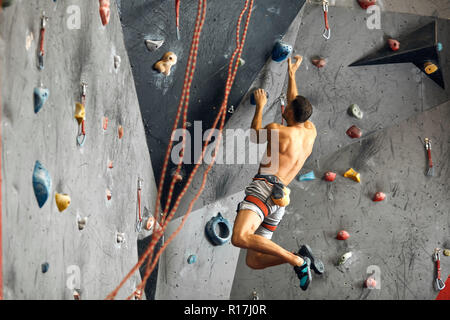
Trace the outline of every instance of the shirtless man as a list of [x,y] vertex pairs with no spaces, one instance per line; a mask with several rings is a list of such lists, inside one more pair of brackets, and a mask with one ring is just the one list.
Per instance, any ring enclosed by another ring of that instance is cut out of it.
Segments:
[[[271,134],[277,134],[279,143],[277,165],[273,166],[269,163],[264,165],[261,162],[259,170],[253,181],[245,190],[246,197],[238,206],[238,213],[234,225],[232,239],[232,244],[237,247],[247,249],[246,264],[253,269],[261,269],[286,263],[292,265],[300,280],[300,288],[306,290],[312,278],[310,268],[320,275],[324,272],[323,263],[314,257],[309,246],[303,245],[297,253],[290,252],[271,241],[272,235],[283,216],[285,207],[289,201],[289,190],[287,186],[296,176],[311,153],[317,133],[314,124],[308,120],[312,114],[312,106],[306,98],[298,95],[295,74],[302,62],[302,56],[295,56],[295,64],[288,58],[288,69],[289,79],[287,97],[288,105],[282,115],[287,122],[287,126],[271,123],[262,129],[262,119],[263,109],[267,101],[265,92],[261,88],[255,91],[256,110],[252,123],[252,127],[258,135],[260,130],[267,130],[267,146],[266,157],[271,158]],[[259,139],[258,143],[265,143]]]

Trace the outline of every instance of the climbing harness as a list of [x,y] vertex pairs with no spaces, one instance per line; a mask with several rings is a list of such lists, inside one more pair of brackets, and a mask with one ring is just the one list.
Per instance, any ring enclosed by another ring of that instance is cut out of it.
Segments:
[[437,276],[435,282],[436,289],[439,290],[439,291],[444,289],[445,288],[445,284],[441,279],[440,257],[440,248],[435,248],[433,256],[434,260],[436,263],[436,268]]
[[39,44],[38,61],[38,67],[40,70],[44,69],[44,43],[46,27],[46,22],[48,21],[48,17],[46,15],[45,17],[45,12],[43,12],[41,18],[40,38]]
[[175,0],[175,4],[176,18],[176,25],[177,39],[180,40],[180,36],[179,23],[179,14],[180,4],[180,0]]
[[81,82],[81,103],[77,103],[76,107],[75,118],[77,119],[78,123],[77,145],[81,147],[84,145],[86,139],[85,120],[85,105],[86,97],[87,85],[85,82]]
[[324,18],[325,24],[325,30],[323,34],[324,38],[328,40],[331,36],[331,30],[329,26],[328,15],[329,2],[328,0],[324,0],[323,3]]
[[[217,216],[213,217],[205,226],[205,232],[208,238],[212,244],[217,246],[222,245],[226,243],[230,240],[232,232],[231,231],[231,226],[228,220],[223,217],[219,211]],[[216,230],[220,229],[220,233]]]
[[136,221],[136,229],[135,227],[136,232],[140,232],[142,229],[142,224],[141,205],[141,198],[143,179],[139,178],[138,178],[137,187],[137,197],[138,209]]
[[[173,189],[176,182],[174,176],[171,182],[164,212],[162,216],[162,225],[153,234],[152,239],[146,250],[135,265],[119,284],[107,297],[107,299],[113,299],[118,293],[118,292],[136,271],[148,260],[145,272],[141,282],[137,287],[142,290],[155,267],[158,260],[166,248],[176,236],[184,225],[193,208],[194,205],[205,188],[207,176],[215,161],[217,150],[220,145],[220,134],[216,144],[213,159],[204,172],[202,182],[198,191],[194,197],[190,202],[187,210],[183,216],[182,221],[178,227],[155,255],[153,255],[154,248],[161,237],[163,237],[165,229],[177,210],[181,200],[191,183],[200,165],[201,161],[196,162],[195,166],[189,177],[185,186],[176,200],[172,209],[168,212],[173,193]],[[234,63],[235,57],[238,62],[243,50],[247,33],[253,6],[254,0],[246,0],[244,7],[240,14],[236,30],[236,47],[230,59],[224,97],[222,104],[214,122],[210,133],[204,143],[200,160],[204,157],[211,139],[214,130],[220,121],[219,131],[222,132],[225,122],[228,98],[237,73],[238,63]],[[181,112],[183,111],[183,127],[187,121],[187,111],[189,103],[189,93],[191,84],[195,70],[199,39],[206,15],[207,0],[198,0],[198,9],[196,23],[186,70],[182,94],[176,118],[174,122],[173,131],[177,129]],[[162,190],[163,187],[173,143],[170,139],[169,145],[166,151],[166,156],[161,175],[155,207],[155,212],[159,212]],[[247,15],[242,36],[242,40],[240,40],[240,30],[242,18],[247,11]],[[181,169],[181,160],[177,169]],[[131,299],[133,294],[126,299]],[[185,139],[183,139],[183,148]]]

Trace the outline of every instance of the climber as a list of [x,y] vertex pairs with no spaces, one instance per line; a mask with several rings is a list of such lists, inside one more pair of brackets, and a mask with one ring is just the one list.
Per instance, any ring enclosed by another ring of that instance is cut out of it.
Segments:
[[[287,126],[271,123],[262,129],[262,117],[263,109],[267,101],[266,93],[261,89],[256,90],[255,94],[256,108],[251,128],[258,133],[258,143],[267,143],[265,158],[269,157],[271,163],[265,164],[261,163],[257,174],[249,186],[245,190],[246,197],[239,204],[237,210],[237,216],[233,227],[232,244],[237,247],[247,249],[246,263],[251,269],[261,269],[286,263],[292,265],[300,281],[300,288],[306,290],[312,278],[310,268],[319,274],[323,274],[323,263],[319,260],[315,259],[308,245],[303,245],[297,253],[291,253],[272,241],[272,235],[283,216],[285,211],[285,206],[289,204],[289,191],[287,187],[299,172],[307,158],[310,156],[317,133],[314,124],[308,120],[312,114],[312,107],[310,103],[305,97],[298,95],[295,74],[302,62],[302,57],[297,55],[294,63],[288,58],[288,72],[289,78],[287,95],[288,105],[282,115],[287,122]],[[273,146],[272,134],[278,135],[278,146]],[[260,133],[266,129],[266,139],[262,139]],[[278,165],[272,167],[273,161]],[[275,148],[279,150],[277,155]]]

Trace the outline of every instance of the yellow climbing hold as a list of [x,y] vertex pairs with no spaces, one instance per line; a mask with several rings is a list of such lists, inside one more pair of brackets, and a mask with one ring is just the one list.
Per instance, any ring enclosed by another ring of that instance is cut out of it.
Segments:
[[361,182],[360,177],[360,173],[356,172],[353,168],[351,168],[346,172],[344,173],[344,177],[349,178],[359,183]]
[[432,74],[438,70],[438,68],[434,63],[430,62],[426,62],[424,65],[425,69],[425,71],[428,75]]
[[444,249],[443,252],[444,255],[446,256],[450,256],[450,249]]
[[55,197],[56,204],[60,212],[61,212],[68,208],[70,204],[71,200],[70,196],[67,194],[63,194],[57,193],[56,192]]
[[85,120],[85,109],[84,105],[80,103],[76,103],[75,117],[77,120],[79,124],[84,120]]

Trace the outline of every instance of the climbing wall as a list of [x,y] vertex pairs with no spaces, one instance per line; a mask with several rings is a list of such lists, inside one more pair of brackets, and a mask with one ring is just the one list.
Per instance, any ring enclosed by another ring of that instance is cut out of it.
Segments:
[[[366,20],[368,16],[365,11],[338,7],[330,9],[330,22],[334,38],[326,42],[322,37],[323,25],[321,7],[307,4],[297,18],[303,17],[298,26],[290,28],[285,36],[286,42],[295,43],[294,54],[304,55],[304,61],[297,73],[298,92],[307,97],[315,107],[312,119],[319,132],[311,157],[307,161],[303,173],[307,172],[308,166],[324,156],[355,142],[346,135],[346,130],[354,124],[358,124],[367,136],[440,104],[448,100],[450,91],[448,85],[446,91],[439,87],[412,64],[400,64],[383,66],[347,67],[352,63],[384,45],[385,34],[396,36],[410,32],[432,21],[434,18],[405,14],[382,12],[383,30],[370,30],[366,28]],[[281,122],[279,96],[287,87],[287,82],[282,88],[279,81],[286,81],[287,63],[276,63],[268,59],[266,67],[261,70],[236,112],[227,123],[224,129],[249,128],[254,114],[254,107],[250,104],[249,94],[254,88],[261,87],[270,93],[267,106],[264,110],[263,123]],[[205,190],[198,202],[198,207],[242,190],[257,170],[258,165],[221,164],[215,166],[207,181]],[[364,121],[355,122],[347,113],[348,107],[354,103],[358,104],[366,114]],[[450,25],[448,20],[438,19],[440,41],[447,44]],[[184,210],[191,199],[199,189],[195,187],[203,177],[199,174],[180,207],[180,211]],[[447,48],[440,54],[446,82],[450,83],[449,57]],[[327,67],[318,70],[310,61],[318,55],[327,59]],[[223,183],[224,188],[216,188]],[[227,148],[226,140],[223,148]]]
[[[316,125],[319,133],[313,153],[301,173],[315,170],[318,180],[311,182],[293,182],[292,202],[274,240],[289,250],[297,250],[302,243],[309,243],[326,265],[327,271],[323,277],[314,277],[312,287],[304,294],[300,289],[291,267],[285,266],[259,271],[249,269],[245,264],[245,250],[241,250],[230,299],[250,299],[254,290],[264,299],[434,299],[437,293],[433,288],[434,264],[431,256],[435,247],[448,247],[448,193],[445,182],[448,178],[448,136],[444,132],[449,118],[448,105],[449,89],[443,90],[412,64],[351,68],[347,66],[384,45],[386,35],[396,37],[410,32],[432,21],[430,17],[382,11],[382,30],[369,30],[365,27],[368,14],[359,8],[330,8],[330,24],[332,28],[332,40],[326,41],[322,38],[323,24],[321,6],[307,5],[298,15],[282,40],[295,45],[294,54],[304,55],[304,62],[297,74],[298,91],[310,99],[315,108],[312,120]],[[279,96],[286,87],[286,63],[277,63],[268,59],[234,114],[227,123],[226,129],[245,129],[250,127],[255,108],[249,104],[249,95],[254,88],[261,87],[270,93],[262,124],[281,121]],[[249,164],[235,165],[216,164],[209,175],[204,192],[197,203],[198,212],[203,212],[202,205],[223,206],[233,198],[236,206],[242,196],[242,191],[257,171],[258,166]],[[426,135],[433,139],[440,167],[436,178],[430,179],[425,176],[426,156],[422,141]],[[381,290],[370,291],[362,288],[371,265],[381,269]],[[356,121],[363,130],[363,139],[351,140],[344,132]],[[438,38],[443,44],[448,43],[448,20],[438,19]],[[354,120],[346,112],[351,103],[358,103],[365,113],[363,120]],[[358,184],[341,176],[350,166],[361,172],[363,184]],[[197,191],[205,164],[181,206],[181,213]],[[444,48],[440,55],[446,83],[449,83],[448,49]],[[337,268],[337,259],[347,251],[352,251],[354,255],[348,266]],[[339,176],[332,185],[320,180],[326,170],[334,170]],[[383,190],[388,197],[386,202],[376,205],[371,200],[376,191]],[[318,70],[310,61],[317,55],[327,59],[327,67]],[[337,232],[342,229],[348,230],[352,236],[346,243],[335,240]],[[185,244],[170,254],[180,254],[197,247]],[[171,295],[182,294],[177,286],[160,281],[159,286],[171,285]],[[449,260],[442,260],[444,280],[448,274]],[[236,151],[228,140],[224,145],[225,154]],[[204,256],[210,249],[206,248],[197,254]],[[167,268],[163,259],[161,269]],[[210,293],[215,287],[207,287]]]
[[[121,2],[121,14],[126,44],[129,54],[145,127],[156,178],[159,181],[165,155],[183,86],[184,74],[189,54],[197,11],[197,0],[185,0],[180,3],[180,40],[176,38],[175,13],[175,1],[160,1],[135,0]],[[236,44],[236,26],[239,15],[244,5],[245,1],[232,1],[210,0],[207,3],[207,13],[200,41],[196,71],[190,93],[190,104],[187,118],[189,123],[187,129],[193,136],[194,130],[194,121],[201,121],[203,133],[212,126],[223,98],[229,60]],[[239,68],[229,99],[228,107],[232,106],[236,109],[242,98],[270,55],[274,42],[282,38],[306,0],[284,0],[282,4],[269,0],[259,0],[254,2],[251,20],[242,57],[245,64]],[[154,70],[153,66],[168,51],[174,52],[178,58],[177,64],[173,67],[168,77]],[[155,51],[149,52],[145,44],[145,40],[164,40],[163,45]],[[187,176],[192,170],[193,165],[186,164],[182,167]],[[192,147],[192,164],[199,157]],[[181,187],[177,185],[175,189],[177,195]],[[233,115],[228,112],[227,121]],[[180,119],[179,127],[183,127]]]
[[[326,270],[323,276],[313,275],[312,283],[306,292],[300,290],[296,276],[291,267],[287,265],[257,271],[249,269],[245,264],[245,249],[241,252],[231,294],[231,299],[248,299],[255,290],[261,299],[339,299],[434,300],[438,294],[434,287],[435,275],[435,264],[432,255],[435,248],[448,248],[450,244],[450,214],[449,210],[450,192],[448,182],[450,178],[450,133],[447,129],[450,116],[450,102],[441,105],[380,132],[360,142],[348,146],[321,159],[320,164],[311,168],[320,179],[328,169],[338,173],[336,180],[332,183],[320,180],[300,182],[296,181],[291,184],[291,203],[282,222],[274,235],[273,240],[289,250],[297,250],[305,242],[313,248],[313,252],[324,262]],[[433,157],[435,165],[435,177],[426,177],[426,154],[422,143],[424,136],[433,140]],[[372,290],[364,288],[363,283],[375,269],[380,288]],[[450,273],[450,257],[441,255],[441,278],[445,281]],[[341,175],[350,167],[356,168],[361,175],[361,185]],[[337,261],[345,252],[352,252],[352,257],[345,265],[339,266]],[[351,236],[348,240],[342,241],[335,239],[339,230],[347,230]],[[372,198],[377,191],[386,193],[386,201],[373,203]]]
[[[143,179],[141,204],[143,214],[150,215],[155,199],[154,179],[143,124],[116,4],[111,0],[110,22],[103,27],[99,12],[99,1],[17,1],[0,13],[0,59],[2,130],[2,211],[4,299],[73,299],[74,288],[81,295],[81,299],[103,299],[120,281],[136,262],[138,257],[137,239],[146,236],[135,231],[135,223],[138,215],[137,184],[138,178]],[[36,160],[48,170],[52,183],[48,199],[40,209],[33,190],[32,177]],[[74,117],[75,103],[80,101],[82,81],[86,82],[85,122],[86,140],[82,147],[77,145],[78,122]],[[41,11],[48,16],[44,41],[44,70],[37,69]],[[49,98],[38,113],[34,112],[33,90],[41,84],[49,90]],[[70,206],[61,213],[54,202],[56,193],[68,194],[71,199]],[[141,280],[137,272],[118,295],[119,299],[133,293],[135,283]],[[88,217],[84,229],[79,230],[78,219]],[[124,242],[117,242],[117,233],[123,233]],[[120,57],[120,65],[114,65],[116,55]],[[123,137],[119,138],[119,126],[123,127]],[[103,117],[108,117],[108,125],[104,127]],[[107,189],[112,194],[109,201],[107,195]]]

